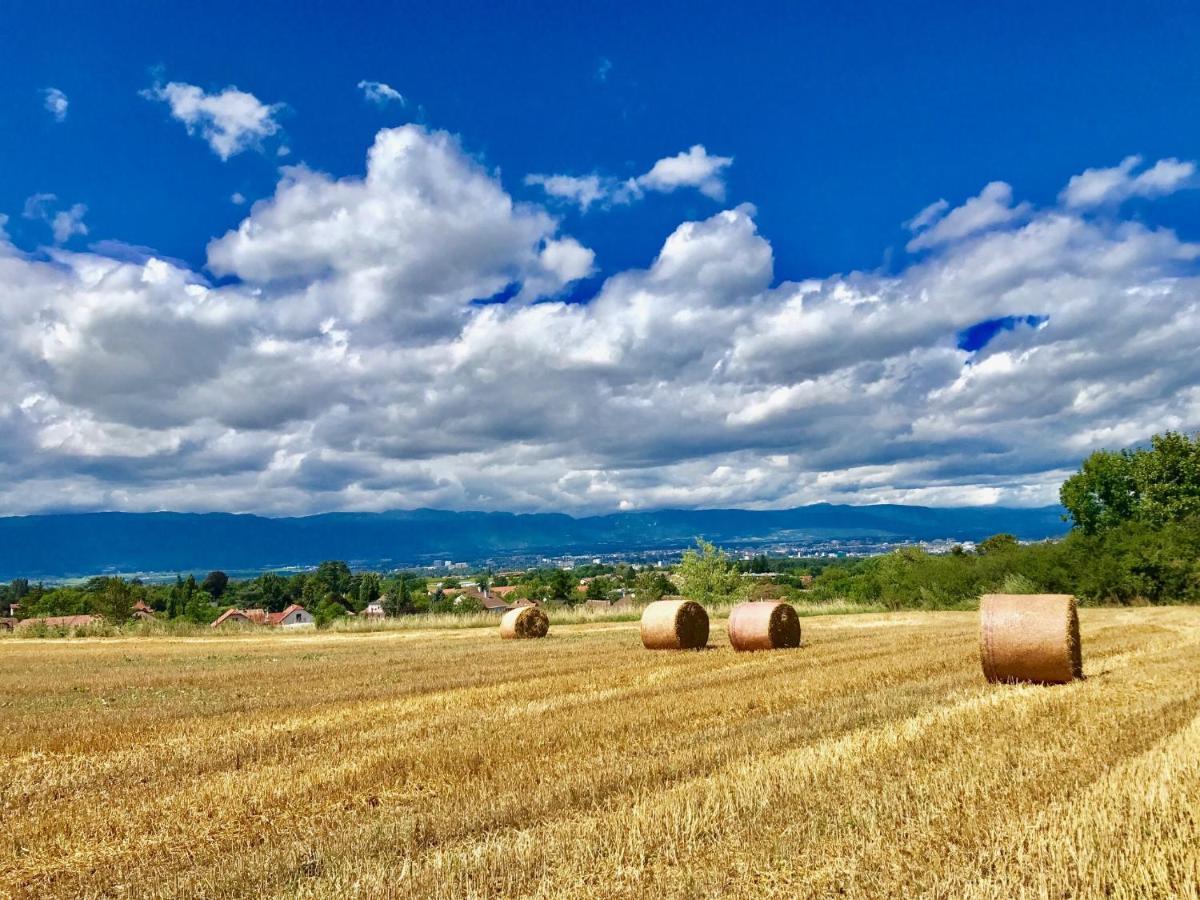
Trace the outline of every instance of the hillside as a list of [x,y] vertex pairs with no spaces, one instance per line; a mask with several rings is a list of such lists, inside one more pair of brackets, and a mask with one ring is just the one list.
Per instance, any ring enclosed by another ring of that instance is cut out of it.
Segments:
[[379,513],[337,513],[291,518],[269,518],[252,515],[172,513],[92,513],[0,518],[0,579],[94,573],[101,571],[168,571],[213,568],[240,570],[315,564],[324,559],[345,559],[364,564],[412,565],[435,559],[473,561],[523,554],[595,553],[676,548],[690,544],[698,536],[726,545],[842,539],[905,540],[976,540],[1004,530],[1027,540],[1061,535],[1067,529],[1058,507],[1023,509],[991,507],[941,509],[896,505],[852,506],[819,504],[778,511],[720,510],[667,510],[575,518],[566,515],[457,512],[424,509]]

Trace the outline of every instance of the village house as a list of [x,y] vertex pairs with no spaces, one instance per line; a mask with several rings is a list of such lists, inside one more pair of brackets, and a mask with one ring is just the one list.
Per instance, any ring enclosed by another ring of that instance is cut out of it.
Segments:
[[223,612],[210,626],[215,629],[227,624],[238,624],[247,625],[252,624],[251,620],[242,610],[231,608]]
[[294,603],[281,612],[269,613],[261,609],[231,609],[224,611],[209,627],[217,628],[227,624],[256,625],[289,628],[308,626],[315,623],[313,616],[302,606]]
[[385,598],[380,598],[369,602],[361,614],[363,618],[372,619],[381,619],[386,617],[386,613],[384,607]]
[[272,613],[267,616],[267,624],[273,627],[294,628],[315,625],[315,619],[304,607],[297,604],[292,604],[279,613]]
[[488,596],[480,595],[480,601],[485,611],[500,614],[506,612],[510,607],[502,596],[498,596],[493,593]]

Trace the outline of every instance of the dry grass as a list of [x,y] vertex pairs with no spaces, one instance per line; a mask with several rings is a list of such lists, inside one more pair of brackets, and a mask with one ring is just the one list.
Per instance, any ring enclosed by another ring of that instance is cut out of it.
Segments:
[[644,652],[634,622],[557,625],[544,641],[502,642],[492,629],[0,642],[0,895],[550,897],[735,896],[1127,897],[1196,896],[1200,881],[1200,609],[1083,610],[1086,681],[1050,688],[986,685],[979,669],[975,613],[906,613],[809,619],[802,650],[734,655],[715,619],[709,652]]

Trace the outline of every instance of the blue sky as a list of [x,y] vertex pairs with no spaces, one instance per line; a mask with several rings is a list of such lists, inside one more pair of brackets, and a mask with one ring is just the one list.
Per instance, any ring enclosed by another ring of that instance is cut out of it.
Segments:
[[[674,505],[776,506],[816,500],[1040,503],[1083,452],[1142,440],[1158,428],[1199,426],[1191,367],[1164,376],[1154,364],[1194,343],[1194,240],[1200,236],[1200,194],[1194,191],[1200,12],[1186,4],[871,4],[840,11],[825,4],[656,4],[653,8],[549,4],[298,7],[294,4],[116,5],[38,3],[7,7],[0,39],[0,201],[12,270],[0,297],[18,351],[0,375],[14,400],[0,410],[0,467],[10,483],[0,513],[65,508],[206,508],[285,512],[420,505],[582,511]],[[88,274],[122,265],[107,282],[174,283],[137,301],[105,295]],[[1119,357],[1120,385],[1105,383],[1094,366],[1060,372],[1046,359]],[[257,126],[220,135],[211,114],[240,99]],[[422,160],[362,181],[370,147]],[[584,207],[544,189],[553,179],[596,196]],[[243,402],[271,373],[278,404]],[[331,237],[328,204],[341,204],[349,231]],[[451,208],[420,207],[430,178]],[[963,380],[966,369],[1000,379],[988,392]],[[1069,180],[1091,170],[1090,195],[1066,193]],[[1054,396],[1062,405],[1034,415],[1028,398]],[[142,276],[154,256],[171,270],[157,282]],[[1003,437],[970,422],[1014,420]],[[259,368],[283,346],[291,367]],[[861,409],[863,396],[914,398]],[[681,423],[664,407],[678,400],[691,410]]]

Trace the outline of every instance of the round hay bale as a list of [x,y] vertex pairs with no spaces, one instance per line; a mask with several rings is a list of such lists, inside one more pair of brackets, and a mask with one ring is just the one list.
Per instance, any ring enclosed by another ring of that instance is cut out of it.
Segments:
[[732,610],[728,622],[728,632],[730,643],[736,651],[751,651],[798,647],[801,642],[801,628],[798,614],[793,606],[784,602],[767,600],[740,603]]
[[1083,676],[1078,618],[1075,598],[1070,595],[1035,595],[989,594],[981,597],[980,642],[983,672],[989,682],[1013,683],[1062,684]]
[[503,614],[500,624],[500,634],[503,639],[514,639],[543,638],[549,631],[549,620],[545,612],[536,606],[524,606],[512,609]]
[[706,610],[697,602],[685,600],[661,600],[649,604],[642,614],[640,628],[642,641],[645,648],[655,650],[699,649],[706,646],[709,634],[709,619]]

